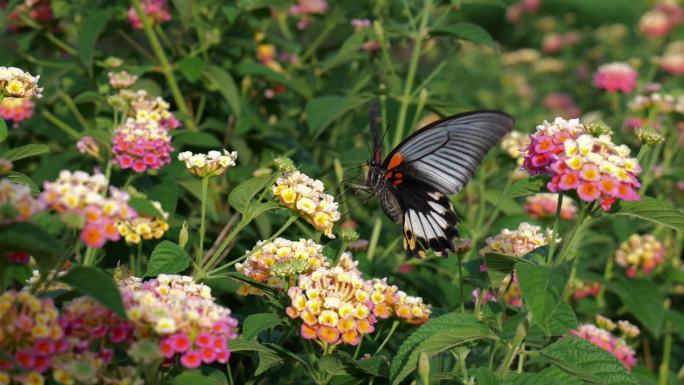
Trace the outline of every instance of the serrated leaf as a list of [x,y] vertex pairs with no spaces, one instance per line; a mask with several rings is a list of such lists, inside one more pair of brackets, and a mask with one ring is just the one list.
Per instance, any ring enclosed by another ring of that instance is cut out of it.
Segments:
[[285,359],[280,356],[276,353],[270,350],[266,351],[259,351],[258,353],[259,363],[255,371],[254,375],[257,376],[261,374],[274,367],[280,366],[285,363]]
[[576,337],[565,337],[541,350],[541,355],[561,370],[575,378],[591,384],[612,385],[636,385],[637,381],[617,358],[607,351],[583,339]]
[[238,119],[241,115],[241,104],[240,93],[232,77],[227,71],[220,67],[211,65],[205,69],[204,74],[205,77],[214,83],[227,102],[233,114]]
[[639,201],[620,201],[615,212],[610,213],[613,215],[621,215],[633,217],[652,222],[653,223],[666,226],[679,231],[684,231],[684,211],[675,207],[669,202],[647,196],[643,196]]
[[375,377],[387,377],[388,374],[389,364],[386,357],[382,355],[372,357],[359,359],[356,363],[356,368],[362,371]]
[[64,249],[63,244],[40,227],[30,223],[15,223],[2,226],[0,226],[0,250],[7,251],[24,251],[30,254],[38,261],[40,265],[44,265],[55,258],[63,255]]
[[541,176],[527,178],[517,181],[510,186],[505,192],[502,200],[525,196],[537,193],[543,190],[546,185],[546,178]]
[[185,77],[185,78],[191,82],[194,82],[199,79],[202,75],[207,65],[205,61],[198,57],[193,56],[189,56],[176,63],[175,65],[179,70]]
[[506,378],[502,385],[548,385],[552,384],[573,385],[585,385],[584,381],[565,372],[556,367],[549,367],[538,373],[531,373],[513,374]]
[[31,193],[35,196],[39,194],[39,189],[35,182],[31,178],[24,174],[15,171],[11,171],[7,174],[7,178],[13,183],[21,185],[26,185],[31,189]]
[[570,306],[563,301],[563,293],[570,275],[571,263],[566,263],[554,268],[546,266],[539,266],[527,263],[520,263],[515,266],[522,296],[529,308],[537,325],[548,335],[562,335],[577,327],[576,317]]
[[498,385],[500,384],[499,380],[496,375],[491,369],[484,367],[478,368],[469,370],[469,373],[475,377],[477,381],[476,384],[479,385]]
[[365,103],[367,101],[361,98],[352,96],[331,95],[329,96],[323,96],[312,99],[307,102],[306,110],[307,123],[309,127],[309,133],[315,136],[319,135],[326,127],[349,111]]
[[430,33],[435,36],[442,35],[446,35],[456,37],[465,40],[471,41],[475,43],[487,45],[493,48],[495,47],[495,42],[489,33],[483,28],[475,24],[467,22],[460,22],[432,30]]
[[650,280],[642,278],[628,279],[620,277],[614,281],[608,282],[607,287],[611,292],[615,293],[630,312],[650,331],[657,337],[660,335],[666,314],[663,304],[665,299],[658,286]]
[[23,146],[8,150],[0,156],[0,157],[14,162],[15,161],[29,157],[45,154],[50,152],[49,147],[43,144],[29,144]]
[[162,218],[163,214],[153,205],[151,201],[145,198],[139,197],[134,197],[129,200],[128,204],[140,215],[149,217],[153,217]]
[[257,177],[251,178],[234,187],[230,193],[228,199],[229,204],[239,212],[244,213],[252,198],[265,188],[271,178],[270,176],[264,176],[262,177]]
[[112,277],[103,271],[95,267],[79,266],[75,266],[64,275],[58,278],[59,281],[66,283],[71,287],[82,294],[87,295],[95,299],[105,306],[109,308],[122,318],[127,318],[120,292]]
[[155,276],[162,274],[171,274],[180,272],[186,269],[190,265],[191,259],[185,250],[175,243],[168,241],[163,241],[155,247],[152,253],[144,277]]
[[6,123],[4,119],[0,118],[0,143],[4,142],[8,136],[8,131]]
[[91,75],[92,73],[92,65],[94,56],[94,52],[99,36],[104,30],[110,20],[114,15],[114,8],[106,8],[86,13],[82,23],[77,30],[79,31],[77,45],[77,50],[79,58]]
[[424,352],[431,356],[464,343],[480,339],[497,339],[496,335],[484,324],[471,315],[451,313],[431,320],[417,330],[403,342],[393,359],[390,366],[390,380],[393,385],[398,384],[416,369],[420,352]]
[[271,329],[282,323],[282,319],[273,313],[258,313],[247,316],[242,324],[242,338],[247,339],[255,339],[260,332]]

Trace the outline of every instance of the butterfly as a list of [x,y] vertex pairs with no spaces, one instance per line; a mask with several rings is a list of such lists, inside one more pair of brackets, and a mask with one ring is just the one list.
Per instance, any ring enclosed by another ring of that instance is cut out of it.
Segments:
[[404,247],[409,256],[426,257],[426,249],[432,249],[437,255],[444,256],[446,252],[455,252],[454,239],[459,234],[455,226],[460,222],[448,197],[463,189],[488,151],[514,126],[514,119],[506,113],[493,110],[482,110],[467,112],[447,117],[427,125],[406,138],[382,160],[382,138],[380,132],[379,104],[375,101],[369,109],[369,124],[372,132],[374,148],[372,158],[367,162],[368,172],[364,190],[378,197],[384,213],[394,222],[403,225]]

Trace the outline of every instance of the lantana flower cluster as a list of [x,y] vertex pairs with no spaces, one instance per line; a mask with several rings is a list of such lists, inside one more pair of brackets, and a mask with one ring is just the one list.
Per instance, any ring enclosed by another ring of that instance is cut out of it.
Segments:
[[117,222],[134,218],[138,215],[128,204],[130,198],[129,194],[110,185],[108,196],[104,196],[108,185],[106,177],[101,172],[91,175],[81,171],[72,172],[64,170],[59,173],[58,179],[53,182],[45,182],[43,191],[40,198],[46,205],[63,215],[77,215],[83,219],[84,224],[80,234],[80,239],[89,247],[101,248],[108,241],[117,241],[121,238],[116,227]]
[[684,22],[684,9],[674,2],[665,1],[661,2],[658,2],[655,7],[642,15],[639,21],[639,30],[644,34],[651,37],[660,37],[668,35],[673,29]]
[[35,104],[30,98],[22,98],[6,97],[0,103],[0,118],[14,122],[15,127],[21,122],[29,118],[33,115]]
[[599,293],[601,289],[601,284],[597,282],[585,282],[578,279],[573,279],[570,284],[570,291],[572,292],[572,296],[575,301],[578,301],[584,298],[591,297],[596,297]]
[[16,67],[6,67],[0,66],[0,96],[6,97],[25,98],[37,97],[38,98],[42,97],[42,88],[39,88],[37,84],[40,76],[34,76]]
[[0,380],[7,384],[11,382],[27,384],[31,381],[39,381],[33,383],[44,383],[44,373],[48,371],[52,364],[53,356],[67,351],[69,346],[62,327],[58,319],[59,314],[52,299],[48,298],[40,299],[26,291],[9,291],[0,295],[0,350],[4,353],[0,359]]
[[0,210],[0,224],[9,222],[26,221],[35,214],[45,209],[45,204],[40,200],[33,197],[29,186],[17,184],[12,182],[8,179],[0,179],[0,207],[6,205],[16,210],[16,215],[12,216],[6,217],[7,210]]
[[636,337],[639,333],[639,329],[635,326],[626,321],[619,321],[617,328],[622,332],[622,336],[617,336],[611,332],[616,329],[615,323],[601,316],[597,316],[597,325],[587,323],[579,325],[578,330],[571,330],[570,334],[584,339],[614,355],[627,369],[631,369],[637,363],[635,350],[628,345],[625,339]]
[[525,156],[524,168],[531,174],[547,174],[552,176],[552,180],[547,184],[549,191],[557,193],[576,190],[580,199],[589,202],[598,200],[604,210],[608,211],[616,199],[631,200],[639,200],[637,189],[641,186],[637,176],[641,171],[638,161],[630,156],[630,149],[624,145],[617,146],[612,141],[611,135],[605,133],[595,137],[576,119],[567,120],[557,117],[552,123],[546,122],[538,126],[535,134],[531,135],[531,141]]
[[296,212],[311,224],[318,230],[322,232],[329,238],[335,238],[332,230],[334,223],[340,219],[341,215],[338,209],[338,205],[334,200],[333,196],[324,193],[324,186],[322,181],[313,179],[297,171],[284,172],[285,173],[277,179],[275,184],[272,188],[273,194],[278,197],[281,203],[285,206]]
[[298,16],[299,20],[296,25],[298,29],[302,30],[307,28],[310,21],[310,15],[319,14],[324,14],[327,10],[328,6],[326,0],[298,0],[297,5],[292,6],[289,10],[289,14]]
[[121,125],[116,127],[112,150],[114,154],[113,164],[117,164],[123,169],[131,169],[136,172],[142,173],[149,169],[156,170],[171,162],[171,154],[173,150],[169,131],[179,127],[180,123],[169,111],[169,104],[159,97],[150,98],[145,91],[141,90],[134,92],[123,89],[113,101],[116,106],[121,108],[128,116]]
[[[162,22],[171,20],[172,16],[170,12],[167,0],[142,0],[141,3],[142,10],[153,25],[162,23]],[[135,29],[143,29],[143,24],[134,6],[132,4],[128,12],[128,19],[131,25]]]
[[226,364],[229,358],[228,341],[236,338],[237,320],[232,317],[229,309],[216,304],[211,295],[211,289],[207,286],[196,282],[188,276],[162,274],[156,278],[143,283],[139,278],[131,277],[121,282],[122,294],[129,319],[135,323],[140,332],[159,337],[159,349],[163,357],[170,363],[178,357],[185,368],[197,368],[203,363],[210,364],[216,362]]
[[[259,241],[252,250],[247,252],[245,262],[236,264],[236,270],[241,273],[258,282],[267,284],[272,287],[280,289],[285,288],[285,281],[294,286],[296,277],[300,274],[308,274],[321,267],[329,267],[329,262],[323,254],[323,247],[311,240],[301,239],[297,241],[292,241],[282,238],[278,238],[269,242]],[[242,295],[263,295],[262,290],[244,283],[237,292]]]
[[138,78],[139,77],[131,74],[125,70],[115,72],[108,72],[108,76],[109,82],[111,86],[117,89],[123,89],[128,88],[134,85]]
[[152,216],[140,215],[134,218],[117,222],[117,230],[127,243],[138,244],[141,240],[160,239],[169,228],[168,221],[169,214],[162,209],[160,202],[155,201],[151,201],[152,206],[154,207],[159,215]]
[[638,73],[630,64],[619,62],[615,62],[602,65],[599,67],[594,75],[593,83],[595,87],[602,89],[610,93],[621,92],[628,94],[632,92],[636,85],[636,81],[638,77]]
[[665,255],[665,249],[661,242],[652,235],[648,234],[641,235],[639,234],[634,234],[621,244],[615,254],[615,260],[617,264],[625,268],[627,276],[631,278],[635,277],[638,271],[642,271],[645,274],[650,274],[659,265],[663,262]]
[[[552,193],[540,193],[527,197],[524,210],[532,218],[537,219],[554,217],[557,211],[558,205],[558,194]],[[560,217],[564,219],[571,220],[575,219],[577,211],[577,207],[574,201],[568,197],[564,197],[561,206]]]
[[404,292],[398,289],[397,285],[391,285],[387,283],[387,278],[374,278],[369,281],[373,290],[370,297],[373,304],[373,314],[377,317],[384,319],[393,316],[405,322],[412,324],[422,324],[428,321],[431,314],[431,310],[423,301],[422,297],[411,296]]
[[203,178],[222,175],[226,170],[229,167],[235,166],[238,155],[236,151],[229,152],[223,148],[223,152],[217,151],[210,151],[206,154],[199,153],[195,154],[189,151],[181,152],[178,156],[178,160],[184,162],[188,170],[192,173]]
[[[488,253],[494,253],[519,257],[524,255],[540,247],[547,245],[553,235],[553,231],[549,229],[542,231],[542,227],[529,224],[528,222],[522,222],[517,229],[513,230],[505,228],[500,233],[485,240],[486,245],[478,251],[482,257]],[[557,237],[555,241],[560,243],[561,239]]]

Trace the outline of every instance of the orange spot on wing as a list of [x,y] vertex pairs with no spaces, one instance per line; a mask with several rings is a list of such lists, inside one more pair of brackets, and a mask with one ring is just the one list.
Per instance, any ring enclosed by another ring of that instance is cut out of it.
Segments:
[[394,168],[398,166],[402,163],[403,159],[403,157],[400,153],[396,152],[391,158],[388,165],[388,169],[390,169]]

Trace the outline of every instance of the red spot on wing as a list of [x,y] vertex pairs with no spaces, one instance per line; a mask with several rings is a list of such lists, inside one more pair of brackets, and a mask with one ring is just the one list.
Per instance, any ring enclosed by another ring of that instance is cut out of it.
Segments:
[[398,152],[397,152],[393,154],[393,155],[390,159],[389,163],[387,168],[390,169],[394,168],[400,165],[403,161],[403,156]]

